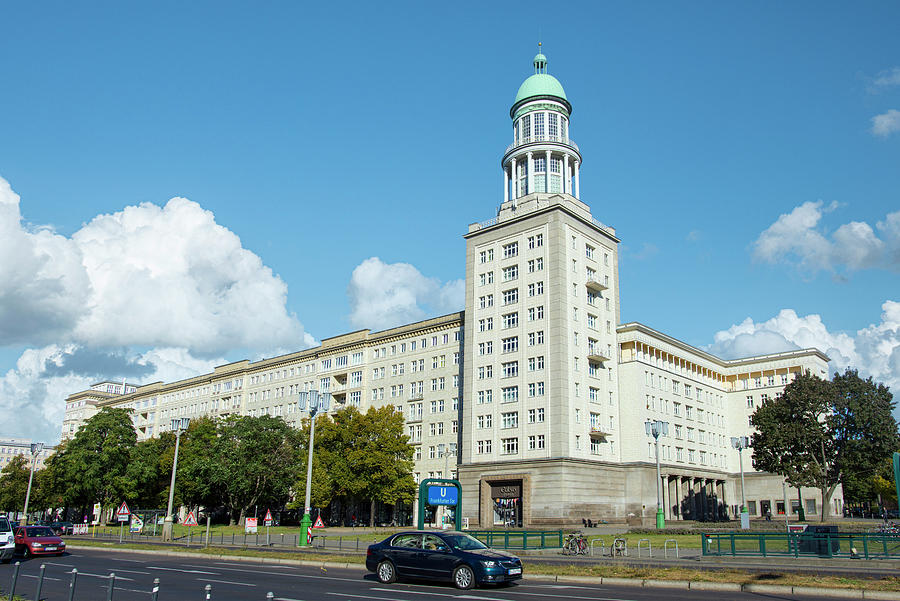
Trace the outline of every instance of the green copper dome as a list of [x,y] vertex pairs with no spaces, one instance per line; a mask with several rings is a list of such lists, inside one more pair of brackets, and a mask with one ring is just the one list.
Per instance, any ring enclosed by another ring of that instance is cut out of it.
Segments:
[[561,84],[555,77],[546,73],[537,73],[527,78],[521,85],[515,98],[514,104],[531,97],[540,96],[555,96],[567,101],[567,97]]
[[547,72],[547,58],[540,50],[533,60],[535,72],[522,83],[517,93],[512,107],[510,111],[510,117],[514,116],[516,110],[526,101],[533,98],[544,98],[548,97],[558,99],[565,106],[567,111],[571,114],[571,104],[568,100],[562,86],[558,80]]

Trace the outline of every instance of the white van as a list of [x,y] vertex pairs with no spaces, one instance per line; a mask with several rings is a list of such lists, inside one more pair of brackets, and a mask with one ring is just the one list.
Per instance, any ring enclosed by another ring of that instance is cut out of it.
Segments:
[[12,529],[12,524],[6,515],[0,515],[0,563],[9,563],[13,557],[15,550],[15,541]]

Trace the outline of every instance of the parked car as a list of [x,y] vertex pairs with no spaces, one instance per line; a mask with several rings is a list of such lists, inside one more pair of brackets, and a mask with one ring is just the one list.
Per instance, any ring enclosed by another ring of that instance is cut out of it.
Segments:
[[20,526],[15,528],[15,546],[16,550],[22,552],[23,556],[27,558],[36,555],[42,555],[51,554],[62,555],[65,551],[66,547],[66,543],[47,526]]
[[9,563],[14,555],[16,549],[15,540],[13,532],[12,524],[7,515],[0,515],[0,563]]
[[74,524],[71,522],[63,521],[59,521],[50,523],[49,526],[54,533],[58,536],[71,535],[73,532]]
[[380,582],[387,584],[396,581],[398,577],[404,577],[434,580],[449,580],[459,589],[470,589],[477,585],[506,583],[522,578],[522,564],[518,556],[489,548],[476,538],[462,532],[448,531],[408,531],[392,535],[380,542],[369,546],[367,550],[366,569],[375,573]]

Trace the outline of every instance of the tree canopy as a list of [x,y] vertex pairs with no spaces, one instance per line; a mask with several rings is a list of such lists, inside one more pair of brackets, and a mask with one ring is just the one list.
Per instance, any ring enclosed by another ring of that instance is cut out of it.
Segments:
[[16,455],[0,472],[0,511],[7,512],[21,511],[24,506],[30,469],[28,461],[24,455]]
[[879,464],[900,446],[897,424],[891,413],[895,405],[889,389],[882,384],[877,384],[870,378],[862,380],[856,371],[848,369],[844,374],[835,374],[833,380],[828,381],[807,373],[798,374],[777,398],[761,406],[753,413],[751,423],[756,429],[751,441],[754,468],[783,475],[792,486],[814,486],[822,492],[822,520],[835,488],[844,480],[852,494],[857,483],[870,479],[878,472]]

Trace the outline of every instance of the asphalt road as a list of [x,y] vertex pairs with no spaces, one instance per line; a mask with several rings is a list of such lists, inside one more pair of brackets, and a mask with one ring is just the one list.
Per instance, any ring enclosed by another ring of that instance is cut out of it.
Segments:
[[[205,586],[211,585],[211,601],[264,601],[269,591],[280,601],[425,601],[429,599],[471,601],[645,601],[662,599],[707,601],[738,600],[809,599],[809,597],[791,597],[748,593],[691,591],[675,589],[648,589],[602,585],[564,584],[530,579],[526,576],[524,580],[504,588],[484,588],[461,592],[444,583],[410,582],[382,585],[371,574],[360,569],[324,569],[312,566],[288,566],[202,558],[178,558],[140,554],[120,554],[110,551],[79,549],[65,556],[22,560],[16,593],[33,601],[40,565],[46,565],[41,598],[47,601],[68,601],[72,568],[78,569],[74,601],[103,601],[107,599],[110,571],[116,574],[114,601],[150,601],[153,579],[160,579],[159,601],[189,601],[206,599]],[[0,590],[8,593],[13,565],[2,565],[0,569]]]

